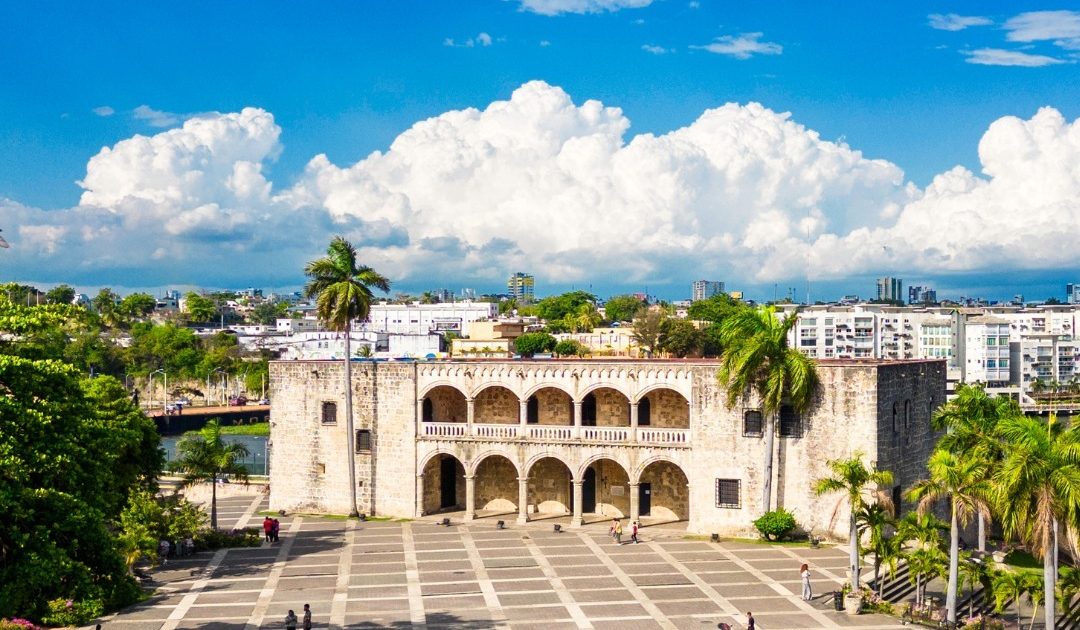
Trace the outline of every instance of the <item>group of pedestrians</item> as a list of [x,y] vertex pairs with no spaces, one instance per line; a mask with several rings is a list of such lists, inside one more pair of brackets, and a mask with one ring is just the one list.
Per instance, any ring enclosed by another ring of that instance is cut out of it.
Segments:
[[271,519],[268,515],[263,520],[263,526],[265,541],[270,543],[279,542],[280,522],[275,518]]
[[[309,604],[305,604],[303,609],[302,630],[311,630],[312,626],[312,617]],[[286,630],[296,630],[298,619],[294,611],[290,609],[285,618],[285,622]]]
[[[613,518],[611,526],[609,530],[609,534],[618,545],[623,545],[622,538],[624,531],[621,521],[617,518]],[[639,534],[640,525],[638,521],[632,521],[630,524],[630,530],[631,534],[629,543],[636,544],[640,543]]]

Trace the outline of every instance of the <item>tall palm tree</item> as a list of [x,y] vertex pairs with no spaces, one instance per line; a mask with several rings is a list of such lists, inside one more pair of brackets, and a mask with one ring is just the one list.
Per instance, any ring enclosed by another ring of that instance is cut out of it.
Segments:
[[1076,429],[1064,427],[1052,413],[1047,420],[1024,416],[1008,417],[999,423],[997,432],[1007,445],[1005,458],[994,477],[995,504],[1001,516],[1005,536],[1016,536],[1026,541],[1032,553],[1043,560],[1043,585],[1046,628],[1053,628],[1055,619],[1055,597],[1057,544],[1061,523],[1068,527],[1076,523],[1080,504],[1080,434]]
[[916,587],[915,599],[916,606],[921,606],[925,604],[925,597],[927,585],[936,577],[944,574],[947,570],[947,557],[938,546],[916,548],[908,553],[906,557],[910,574],[909,578]]
[[977,586],[982,585],[987,578],[987,567],[978,559],[972,558],[970,553],[962,555],[959,567],[959,579],[961,590],[966,587],[968,598],[968,617],[974,617],[974,596]]
[[976,513],[989,514],[987,499],[989,487],[986,477],[986,464],[980,459],[973,457],[960,457],[947,450],[938,449],[933,452],[927,464],[929,475],[927,479],[916,482],[907,494],[910,500],[918,502],[918,511],[928,513],[939,499],[947,498],[950,504],[950,531],[949,564],[946,594],[946,605],[947,623],[956,625],[959,560],[959,531]]
[[197,433],[183,437],[177,445],[178,458],[175,463],[178,469],[183,472],[182,485],[186,487],[196,483],[209,482],[212,488],[211,513],[211,528],[217,529],[216,489],[218,481],[226,476],[246,484],[248,479],[247,471],[240,462],[250,453],[243,443],[225,443],[222,437],[219,419],[212,419]]
[[[957,388],[955,398],[935,410],[931,420],[933,429],[947,432],[938,442],[938,448],[947,450],[957,455],[979,459],[986,463],[985,474],[990,477],[1003,455],[1003,445],[995,430],[1000,419],[1020,414],[1019,404],[1010,397],[988,395],[981,384],[960,384]],[[985,553],[986,527],[989,516],[981,511],[976,514],[978,525],[978,550]]]
[[852,571],[852,589],[860,589],[860,545],[857,524],[857,516],[872,500],[891,508],[891,502],[887,496],[879,490],[879,486],[890,486],[893,482],[893,476],[890,471],[878,470],[872,466],[868,467],[862,461],[863,453],[857,451],[851,458],[842,460],[831,460],[826,463],[834,475],[816,480],[813,485],[813,491],[817,496],[838,492],[843,494],[836,507],[837,511],[846,498],[849,509],[850,564]]
[[335,236],[328,247],[326,256],[309,262],[305,267],[305,274],[309,279],[304,288],[305,297],[316,299],[317,315],[329,329],[345,333],[345,355],[343,359],[345,368],[345,405],[350,493],[350,516],[357,516],[356,482],[351,371],[351,324],[354,319],[367,319],[373,297],[373,287],[387,293],[390,288],[389,280],[371,268],[357,263],[357,252],[353,245],[340,236]]
[[771,510],[773,466],[773,448],[776,420],[782,405],[786,402],[800,412],[809,407],[817,387],[818,378],[814,361],[794,348],[789,347],[788,335],[797,322],[797,315],[794,311],[782,319],[778,318],[772,306],[755,309],[739,309],[723,320],[720,330],[720,341],[723,348],[718,380],[726,390],[727,406],[734,407],[739,401],[747,402],[755,397],[760,400],[762,413],[765,419],[765,441],[764,476],[762,501],[763,513]]
[[885,556],[890,552],[888,548],[892,543],[892,537],[887,535],[887,529],[893,525],[892,512],[884,504],[874,502],[866,505],[856,514],[857,530],[860,537],[868,533],[869,537],[867,553],[874,553],[874,581],[880,594],[883,590],[880,572]]
[[1017,627],[1019,628],[1021,623],[1021,614],[1020,605],[1022,596],[1027,589],[1027,574],[1012,570],[1002,570],[991,574],[992,591],[995,602],[995,611],[1001,614],[1010,600],[1014,602],[1016,606]]

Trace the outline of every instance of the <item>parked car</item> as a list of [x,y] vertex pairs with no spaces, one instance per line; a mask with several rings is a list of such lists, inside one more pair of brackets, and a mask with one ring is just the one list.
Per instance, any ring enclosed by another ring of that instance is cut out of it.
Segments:
[[229,406],[244,406],[248,404],[248,399],[242,395],[230,397],[229,402]]

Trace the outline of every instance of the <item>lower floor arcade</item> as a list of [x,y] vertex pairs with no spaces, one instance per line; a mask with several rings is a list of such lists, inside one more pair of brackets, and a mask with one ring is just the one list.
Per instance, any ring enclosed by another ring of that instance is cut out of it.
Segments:
[[520,464],[504,454],[490,453],[470,462],[452,453],[438,452],[428,457],[417,480],[417,516],[462,510],[466,521],[485,516],[514,515],[519,524],[532,520],[569,516],[571,525],[576,526],[586,522],[616,518],[651,523],[689,521],[689,481],[684,471],[677,463],[664,459],[655,459],[638,468],[629,468],[612,458],[600,455],[590,458],[580,466],[573,466],[557,456],[541,456]]

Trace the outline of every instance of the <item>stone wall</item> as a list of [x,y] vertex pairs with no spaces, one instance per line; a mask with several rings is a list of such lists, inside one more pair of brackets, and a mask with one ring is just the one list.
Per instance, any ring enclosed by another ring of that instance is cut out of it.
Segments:
[[377,405],[372,428],[373,461],[374,477],[371,481],[372,497],[368,510],[379,515],[412,514],[416,504],[416,419],[418,415],[415,364],[405,363],[370,363],[371,377],[376,384]]
[[619,391],[609,388],[600,388],[592,392],[596,402],[596,426],[609,426],[626,427],[630,425],[630,410],[628,398]]
[[516,511],[519,492],[517,471],[513,463],[506,458],[498,455],[494,455],[483,458],[476,467],[475,476],[476,509],[506,512]]
[[441,462],[445,457],[453,460],[455,464],[455,506],[447,509],[458,510],[464,509],[466,498],[465,471],[461,462],[452,456],[448,455],[440,455],[430,459],[424,467],[423,500],[423,509],[425,514],[434,514],[442,510],[441,503]]
[[520,404],[516,395],[505,387],[493,386],[481,390],[474,399],[474,422],[489,424],[518,424],[520,420]]
[[667,520],[686,520],[689,516],[689,491],[687,475],[680,468],[668,462],[661,461],[652,464],[645,468],[640,477],[639,483],[651,483],[651,517]]
[[596,474],[596,510],[595,514],[623,518],[629,516],[630,511],[629,480],[627,471],[618,463],[611,460],[604,459],[591,464]]
[[573,404],[569,395],[560,390],[552,388],[539,389],[535,394],[538,406],[538,423],[542,425],[573,425]]
[[428,392],[426,398],[432,402],[433,422],[467,422],[467,403],[464,394],[454,388],[446,386],[439,386]]
[[535,506],[535,511],[541,513],[566,513],[570,511],[572,486],[571,474],[567,466],[557,459],[551,458],[545,458],[536,462],[529,471],[528,494],[530,506]]
[[687,400],[678,392],[668,389],[658,389],[648,393],[645,397],[649,401],[650,411],[650,426],[660,428],[690,428],[690,407]]

